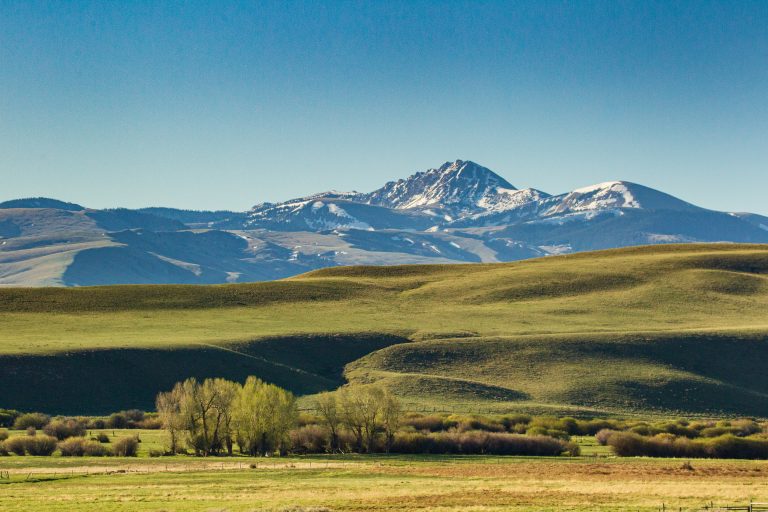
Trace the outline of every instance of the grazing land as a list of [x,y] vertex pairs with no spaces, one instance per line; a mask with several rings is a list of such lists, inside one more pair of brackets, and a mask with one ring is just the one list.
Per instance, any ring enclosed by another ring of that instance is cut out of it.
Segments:
[[10,457],[2,460],[2,467],[10,472],[11,480],[0,480],[0,509],[9,512],[44,510],[52,512],[122,510],[159,511],[184,511],[337,510],[354,511],[419,510],[609,511],[658,511],[663,502],[669,510],[699,510],[711,502],[721,505],[768,501],[768,461],[695,460],[690,467],[680,460],[596,458],[592,457],[558,458],[463,456],[314,456],[297,458],[266,459],[195,459],[187,457],[120,459]]
[[240,381],[252,373],[303,395],[334,388],[346,382],[380,382],[402,396],[408,409],[495,412],[520,410],[534,413],[696,415],[718,414],[764,416],[768,403],[764,361],[768,360],[768,247],[764,245],[703,244],[640,247],[500,264],[329,268],[278,282],[207,286],[123,286],[70,289],[0,289],[0,369],[6,377],[3,406],[68,414],[101,413],[128,407],[151,408],[155,394],[187,376],[220,376]]

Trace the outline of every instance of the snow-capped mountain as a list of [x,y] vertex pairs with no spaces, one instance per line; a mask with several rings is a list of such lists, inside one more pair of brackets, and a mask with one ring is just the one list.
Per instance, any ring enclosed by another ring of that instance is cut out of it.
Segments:
[[246,226],[285,230],[374,229],[404,228],[419,229],[426,223],[432,228],[488,227],[560,216],[575,218],[590,218],[601,212],[619,212],[624,209],[690,211],[700,208],[657,190],[625,181],[612,181],[584,187],[554,196],[533,188],[519,190],[496,173],[471,161],[457,160],[423,172],[417,172],[407,178],[390,182],[370,193],[341,192],[328,192],[275,204],[267,203],[255,206],[248,215]]
[[390,182],[379,189],[356,197],[357,201],[399,210],[421,210],[429,213],[436,212],[443,215],[447,221],[473,214],[484,212],[504,210],[547,195],[530,189],[521,191],[492,171],[473,162],[457,160],[453,162],[447,162],[438,168],[416,173],[406,179]]
[[696,242],[737,242],[768,243],[768,217],[747,213],[729,213],[707,210],[648,187],[624,181],[611,181],[553,195],[532,188],[520,190],[494,172],[471,161],[457,160],[389,183],[369,193],[331,191],[277,203],[261,203],[247,212],[211,212],[160,208],[95,210],[45,197],[0,202],[0,285],[83,285],[125,283],[194,283],[239,282],[282,278],[325,266],[362,264],[373,265],[417,263],[496,262],[590,250],[645,244]]
[[405,212],[355,201],[358,194],[350,193],[327,192],[276,204],[264,203],[256,206],[248,213],[245,227],[249,229],[263,228],[284,231],[324,231],[336,229],[356,229],[363,230],[386,229],[425,229],[433,224],[430,219],[412,212]]
[[577,189],[569,193],[553,197],[550,202],[552,207],[544,211],[543,215],[550,215],[621,208],[680,211],[697,209],[697,207],[667,194],[644,186],[624,181],[611,181]]

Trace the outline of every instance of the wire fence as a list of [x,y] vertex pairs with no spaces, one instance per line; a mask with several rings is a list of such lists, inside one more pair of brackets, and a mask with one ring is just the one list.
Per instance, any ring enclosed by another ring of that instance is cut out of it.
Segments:
[[733,511],[756,512],[768,511],[768,503],[749,502],[749,503],[741,505],[720,505],[710,502],[702,507],[696,508],[670,507],[663,503],[659,508],[659,512],[720,512]]

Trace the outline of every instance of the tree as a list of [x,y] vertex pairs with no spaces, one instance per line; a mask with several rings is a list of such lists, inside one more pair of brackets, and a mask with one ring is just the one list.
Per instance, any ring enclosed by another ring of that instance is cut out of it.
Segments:
[[375,451],[378,431],[382,420],[383,406],[386,394],[380,386],[369,385],[365,386],[352,387],[343,389],[340,394],[342,417],[344,424],[355,436],[357,448],[360,453],[366,452],[371,453]]
[[183,393],[182,386],[177,383],[171,391],[158,393],[156,400],[156,407],[158,415],[170,437],[170,452],[174,454],[179,451],[183,433],[186,425],[185,418],[181,413],[181,406],[183,398]]
[[175,453],[183,439],[199,455],[207,456],[220,453],[224,448],[231,456],[235,437],[242,451],[253,455],[278,451],[283,452],[287,445],[289,431],[297,424],[298,414],[295,397],[291,393],[253,377],[249,377],[244,386],[224,379],[207,379],[201,383],[192,378],[176,384],[171,391],[158,394],[156,401],[158,413],[171,438],[171,449]]
[[156,402],[159,413],[171,436],[171,450],[178,449],[179,433],[187,432],[187,442],[196,454],[206,456],[219,453],[225,446],[230,454],[232,447],[232,411],[235,399],[238,396],[240,385],[223,379],[207,379],[200,384],[195,378],[190,378],[181,383],[177,383],[172,391],[158,395]]
[[340,415],[343,425],[353,434],[355,441],[356,451],[362,454],[364,446],[364,420],[361,409],[357,406],[357,390],[353,390],[349,388],[342,388],[338,393]]
[[381,405],[382,410],[381,412],[382,424],[385,435],[385,449],[388,454],[394,441],[395,433],[399,427],[402,414],[402,408],[398,399],[387,390],[384,390],[384,398]]
[[395,432],[398,428],[401,414],[401,407],[398,400],[390,393],[380,386],[374,385],[367,385],[344,388],[338,392],[338,407],[343,425],[350,430],[355,438],[357,450],[361,453],[365,452],[370,453],[374,452],[376,448],[376,442],[380,431],[384,431],[387,452],[391,448]]
[[336,395],[333,393],[325,392],[318,395],[315,401],[315,408],[321,419],[327,428],[329,433],[328,446],[328,450],[332,453],[339,451],[339,429],[342,422],[341,413]]
[[259,379],[251,376],[246,381],[239,393],[236,403],[234,415],[234,423],[241,451],[251,455],[266,454],[277,450],[282,452],[288,440],[288,432],[297,424],[298,412],[294,395],[274,385],[265,383]]
[[226,449],[228,454],[232,455],[233,448],[234,428],[233,422],[235,405],[242,388],[239,384],[219,378],[205,381],[213,388],[214,397],[213,408],[215,412],[215,421],[216,429],[213,435],[213,443],[217,445],[223,445]]

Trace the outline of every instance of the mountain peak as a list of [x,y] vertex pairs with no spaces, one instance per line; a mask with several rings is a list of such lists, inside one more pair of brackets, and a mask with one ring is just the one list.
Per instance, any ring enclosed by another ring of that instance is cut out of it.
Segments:
[[491,170],[472,161],[456,160],[452,162],[447,162],[438,168],[429,170],[424,174],[434,173],[438,173],[450,179],[462,180],[468,182],[485,182],[509,190],[516,190],[516,188],[503,178]]
[[504,179],[489,169],[470,161],[457,160],[452,162],[447,162],[439,167],[416,173],[407,178],[387,183],[384,187],[362,197],[366,203],[397,209],[433,209],[442,210],[449,218],[487,210],[490,206],[518,190]]
[[638,184],[626,181],[609,181],[576,189],[569,193],[552,198],[557,204],[545,213],[549,215],[571,212],[617,208],[624,208],[654,210],[694,210],[698,207],[657,190]]

